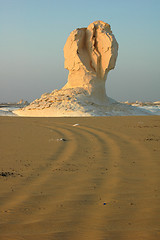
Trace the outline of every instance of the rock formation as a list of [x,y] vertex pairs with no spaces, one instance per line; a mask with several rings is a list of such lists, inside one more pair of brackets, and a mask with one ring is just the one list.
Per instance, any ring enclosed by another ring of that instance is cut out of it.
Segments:
[[28,106],[14,112],[16,114],[22,116],[44,116],[48,117],[59,116],[101,116],[124,115],[128,115],[143,114],[140,110],[135,112],[135,108],[124,104],[119,103],[107,97],[105,89],[105,83],[108,72],[112,69],[114,69],[118,53],[118,44],[111,30],[110,25],[101,21],[95,21],[86,28],[79,28],[71,32],[64,47],[65,68],[69,70],[68,81],[66,85],[60,90],[55,90],[50,93],[43,94],[40,99],[37,99]]
[[118,53],[118,44],[111,30],[110,25],[101,21],[95,21],[86,28],[79,28],[71,32],[64,47],[65,68],[69,70],[68,82],[63,89],[71,88],[80,87],[88,91],[89,95],[92,97],[93,101],[100,104],[104,104],[106,100],[105,82],[107,77],[108,72],[112,69],[114,69]]

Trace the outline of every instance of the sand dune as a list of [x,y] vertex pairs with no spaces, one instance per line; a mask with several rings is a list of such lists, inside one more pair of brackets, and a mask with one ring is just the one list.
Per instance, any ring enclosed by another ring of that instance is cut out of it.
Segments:
[[0,131],[1,135],[0,142],[1,150],[0,163],[0,239],[5,240],[49,240],[53,239],[76,240],[88,239],[97,240],[119,240],[160,239],[160,179],[159,175],[160,169],[159,159],[160,153],[160,116],[134,116],[130,117],[53,118],[34,118],[0,117]]

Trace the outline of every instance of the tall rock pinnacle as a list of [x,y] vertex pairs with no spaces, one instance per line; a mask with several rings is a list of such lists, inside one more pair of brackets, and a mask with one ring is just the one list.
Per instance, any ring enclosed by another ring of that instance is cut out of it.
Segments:
[[69,70],[68,81],[64,87],[59,90],[55,90],[50,93],[46,93],[41,96],[41,98],[37,99],[22,109],[14,111],[14,113],[20,116],[53,117],[58,116],[103,116],[124,115],[145,114],[142,110],[138,110],[133,107],[118,102],[106,96],[105,84],[108,72],[113,69],[114,69],[118,53],[118,44],[111,30],[110,25],[101,21],[95,21],[86,28],[79,28],[71,32],[70,36],[68,38],[64,47],[65,68]]
[[114,69],[118,53],[118,44],[111,30],[110,25],[101,21],[95,21],[86,28],[79,28],[71,32],[64,47],[65,68],[69,70],[68,81],[64,88],[72,88],[79,87],[83,88],[88,91],[91,96],[96,100],[94,101],[102,102],[106,99],[105,82],[106,81],[108,72],[112,69]]

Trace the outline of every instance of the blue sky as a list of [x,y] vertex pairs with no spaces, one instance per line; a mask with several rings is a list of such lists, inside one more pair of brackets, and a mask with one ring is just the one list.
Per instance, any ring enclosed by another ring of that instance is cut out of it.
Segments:
[[22,98],[26,100],[31,101],[39,97],[45,92],[50,92],[55,89],[60,89],[67,81],[68,71],[64,69],[64,63],[63,48],[68,36],[75,28],[86,27],[92,22],[96,20],[101,20],[110,24],[113,32],[119,44],[119,53],[115,69],[110,72],[107,79],[106,86],[107,95],[117,100],[123,101],[127,100],[132,101],[136,100],[145,101],[151,101],[160,100],[160,13],[160,0],[128,0],[83,1],[85,0],[77,1],[69,0],[65,1],[45,0],[0,0],[0,75],[0,102],[17,101]]

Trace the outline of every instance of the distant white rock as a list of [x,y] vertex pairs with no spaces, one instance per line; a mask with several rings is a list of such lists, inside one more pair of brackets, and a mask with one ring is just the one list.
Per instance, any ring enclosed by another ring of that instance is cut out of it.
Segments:
[[17,102],[17,105],[28,105],[29,104],[28,101],[23,101],[25,100],[21,99]]
[[152,103],[156,104],[154,105],[160,105],[160,101],[156,101]]
[[95,21],[86,28],[79,28],[71,32],[64,47],[65,68],[69,70],[68,81],[64,87],[60,90],[55,90],[50,93],[43,94],[40,99],[37,99],[26,107],[16,111],[14,113],[21,116],[44,116],[48,117],[59,116],[101,116],[124,115],[142,115],[147,113],[139,109],[128,105],[119,103],[112,99],[106,96],[105,83],[109,71],[114,69],[118,53],[118,44],[115,37],[112,32],[110,25],[102,21]]

